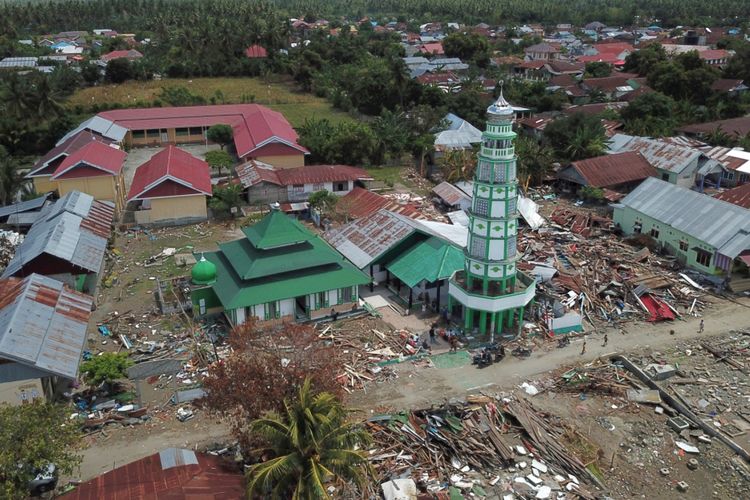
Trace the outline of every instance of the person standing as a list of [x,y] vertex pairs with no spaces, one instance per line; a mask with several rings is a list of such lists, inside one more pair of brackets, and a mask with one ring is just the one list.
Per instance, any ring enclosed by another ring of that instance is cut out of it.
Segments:
[[608,340],[608,335],[605,331],[605,335],[604,335],[602,347],[603,347],[607,346]]
[[433,345],[434,344],[436,343],[436,327],[435,323],[432,323],[429,332],[430,341]]
[[702,318],[700,321],[698,333],[703,333],[704,331],[704,321]]
[[580,354],[582,355],[586,353],[586,340],[584,337],[583,342],[582,349]]

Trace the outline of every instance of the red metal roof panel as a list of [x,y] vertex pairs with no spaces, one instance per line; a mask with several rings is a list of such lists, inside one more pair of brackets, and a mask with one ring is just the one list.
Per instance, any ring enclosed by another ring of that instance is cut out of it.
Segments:
[[[129,200],[154,197],[158,191],[153,190],[164,183],[166,187],[160,196],[174,196],[179,193],[168,185],[179,185],[195,194],[202,194],[210,196],[212,192],[209,165],[204,161],[172,145],[170,145],[154,155],[145,163],[139,166],[135,173],[128,197]],[[150,191],[151,195],[145,195],[146,191]],[[180,194],[187,194],[183,189]]]
[[113,175],[119,175],[127,154],[123,151],[99,141],[90,141],[64,159],[55,171],[52,177],[54,179],[61,178],[63,175],[80,166],[85,166],[92,167]]
[[715,195],[715,198],[731,203],[744,208],[750,209],[750,184],[745,184]]

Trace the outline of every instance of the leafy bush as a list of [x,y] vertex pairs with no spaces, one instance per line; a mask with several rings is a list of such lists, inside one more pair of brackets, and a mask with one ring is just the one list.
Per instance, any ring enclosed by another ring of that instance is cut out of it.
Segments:
[[103,382],[110,383],[118,379],[126,378],[127,368],[132,366],[133,362],[128,357],[128,353],[114,353],[106,352],[102,354],[94,357],[90,360],[83,363],[80,370],[84,377],[85,381],[91,385],[98,385]]

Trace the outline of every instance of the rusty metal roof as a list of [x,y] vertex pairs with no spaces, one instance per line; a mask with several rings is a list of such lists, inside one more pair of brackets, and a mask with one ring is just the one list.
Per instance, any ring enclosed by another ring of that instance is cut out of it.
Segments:
[[77,376],[78,366],[86,335],[86,330],[93,302],[93,298],[68,288],[58,281],[42,275],[33,274],[24,279],[8,278],[0,280],[0,357],[42,370],[51,374],[73,379]]
[[326,240],[356,266],[361,269],[367,266],[391,248],[416,231],[415,227],[409,223],[403,218],[385,209],[381,209],[370,216],[358,219],[340,228],[328,231],[324,236]]
[[695,162],[696,168],[698,159],[702,156],[703,152],[690,148],[680,146],[660,140],[622,134],[617,134],[612,137],[611,141],[610,150],[614,152],[636,151],[642,154],[655,168],[668,171],[679,174]]
[[213,499],[232,500],[245,498],[245,479],[242,473],[226,464],[222,458],[183,449],[170,448],[144,458],[119,467],[83,483],[70,492],[60,496],[68,500],[135,499],[205,500]]
[[462,204],[462,202],[468,204],[471,202],[471,198],[458,188],[452,184],[444,181],[439,184],[432,189],[432,192],[436,195],[448,206],[458,206]]
[[746,209],[750,209],[750,184],[744,184],[715,195],[715,198],[721,200],[726,201]]
[[571,171],[575,171],[587,185],[600,188],[617,186],[623,184],[638,181],[656,175],[656,171],[642,155],[636,152],[625,152],[601,156],[575,162],[560,172],[559,177],[572,182],[580,183],[578,177],[573,175]]
[[100,270],[111,229],[115,209],[110,203],[95,200],[90,195],[74,191],[43,209],[38,220],[34,223],[22,244],[18,247],[14,256],[3,273],[2,278],[18,274],[27,265],[44,254],[59,258],[89,272],[96,272]]
[[413,219],[423,219],[424,216],[413,203],[400,203],[397,201],[360,187],[356,186],[348,193],[339,199],[339,205],[347,207],[348,216],[352,218],[357,218],[366,217],[374,213],[383,208]]

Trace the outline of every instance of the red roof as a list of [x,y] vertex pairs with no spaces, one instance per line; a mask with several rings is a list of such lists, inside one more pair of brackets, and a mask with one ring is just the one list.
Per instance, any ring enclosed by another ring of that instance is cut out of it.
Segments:
[[624,60],[620,59],[614,54],[601,54],[586,56],[580,56],[577,60],[582,63],[602,62],[614,65],[620,65],[624,64]]
[[267,50],[260,45],[256,44],[248,47],[245,51],[246,57],[251,58],[267,58]]
[[618,55],[624,51],[633,52],[634,50],[634,46],[628,43],[624,42],[602,42],[593,45],[593,48],[597,51],[599,55],[606,54]]
[[230,104],[226,105],[216,105],[114,110],[103,112],[98,115],[130,130],[139,130],[210,126],[218,124],[227,124],[233,127],[234,141],[238,156],[243,157],[250,155],[258,148],[271,143],[283,143],[303,153],[309,152],[297,143],[298,135],[281,113],[257,104]]
[[[570,165],[585,181],[587,185],[600,188],[616,186],[622,184],[642,180],[657,174],[656,169],[639,153],[630,151],[627,152],[601,156],[575,162]],[[565,176],[561,170],[561,177],[570,179],[569,176]]]
[[124,151],[113,147],[99,141],[91,141],[68,156],[62,161],[51,177],[55,180],[104,175],[119,175],[122,169],[124,161],[127,155]]
[[357,186],[351,191],[341,198],[339,202],[348,208],[348,215],[353,218],[361,218],[366,217],[376,212],[382,208],[415,219],[420,219],[424,218],[423,214],[412,204],[402,204],[371,191]]
[[153,500],[160,499],[179,500],[240,499],[245,498],[245,480],[242,473],[228,467],[221,458],[185,450],[171,448],[117,468],[81,484],[70,492],[60,496],[68,500],[113,500],[126,499]]
[[747,209],[750,209],[750,184],[745,184],[715,195],[715,198],[728,202]]
[[294,168],[278,169],[264,163],[251,161],[235,169],[242,183],[246,187],[266,182],[282,186],[311,184],[331,182],[366,180],[373,179],[364,169],[343,165],[312,165]]
[[427,85],[452,84],[456,84],[460,83],[460,79],[455,73],[451,72],[440,72],[436,73],[425,73],[421,75],[416,79],[420,84]]
[[545,60],[533,60],[529,61],[525,61],[520,64],[519,63],[516,67],[527,69],[540,69],[545,66],[546,62]]
[[128,197],[128,200],[201,194],[210,196],[212,194],[209,164],[174,146],[170,145],[154,155],[145,163],[139,166],[135,173]]
[[441,42],[437,42],[433,43],[429,43],[423,44],[419,47],[419,52],[430,54],[439,55],[444,55],[444,50]]
[[132,49],[128,50],[118,50],[110,52],[106,54],[102,55],[100,59],[107,62],[115,59],[124,58],[131,60],[142,58],[144,56],[139,51]]
[[709,60],[715,60],[728,59],[730,55],[727,50],[719,49],[709,49],[707,50],[699,51],[698,54],[700,59],[708,61]]
[[43,176],[52,175],[55,166],[54,161],[59,158],[62,159],[76,151],[89,142],[97,140],[106,144],[111,144],[112,141],[88,130],[82,130],[51,150],[37,161],[33,166],[31,171],[25,176],[28,178],[38,176]]

